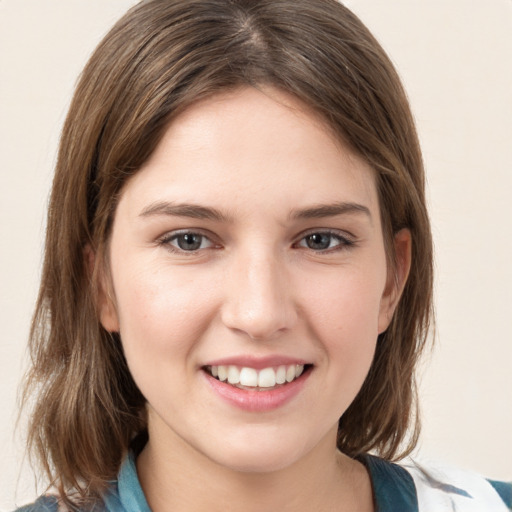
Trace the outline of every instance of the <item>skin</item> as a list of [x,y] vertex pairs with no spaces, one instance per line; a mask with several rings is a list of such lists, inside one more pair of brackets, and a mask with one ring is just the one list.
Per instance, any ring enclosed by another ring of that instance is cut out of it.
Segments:
[[[124,188],[116,211],[110,247],[110,280],[102,284],[105,291],[100,308],[102,325],[109,331],[119,331],[131,373],[148,402],[149,441],[137,461],[140,481],[153,511],[246,510],[373,510],[371,486],[364,466],[336,451],[337,420],[353,401],[370,368],[378,334],[388,326],[408,272],[410,257],[410,234],[404,229],[394,239],[400,268],[388,273],[374,174],[367,164],[336,140],[321,120],[293,97],[273,89],[245,88],[198,102],[174,120],[151,158]],[[313,366],[300,392],[280,408],[262,412],[244,411],[223,400],[208,385],[203,366],[214,359],[236,356],[262,357],[276,355],[301,358]],[[203,236],[198,250],[183,250],[183,230]],[[198,218],[197,206],[214,209],[218,217]],[[306,237],[314,233],[325,234],[321,250]],[[351,205],[341,211],[319,210],[318,205],[339,205]],[[186,203],[194,207],[177,211],[171,207]]]

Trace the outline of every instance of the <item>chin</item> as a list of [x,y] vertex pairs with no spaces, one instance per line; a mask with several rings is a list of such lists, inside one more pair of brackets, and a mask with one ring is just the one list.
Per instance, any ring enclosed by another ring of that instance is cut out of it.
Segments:
[[273,440],[271,435],[269,434],[260,438],[254,438],[244,441],[240,439],[233,440],[229,445],[219,443],[217,453],[214,454],[210,452],[208,455],[213,461],[222,466],[236,472],[245,473],[270,473],[282,470],[293,465],[306,455],[308,451],[303,441],[291,438],[283,439],[282,435],[276,436]]
[[283,470],[292,465],[298,460],[294,457],[277,457],[273,454],[268,454],[259,452],[261,453],[249,453],[240,454],[235,457],[229,457],[228,454],[223,454],[222,460],[217,462],[223,466],[233,471],[248,474],[262,474],[271,473]]

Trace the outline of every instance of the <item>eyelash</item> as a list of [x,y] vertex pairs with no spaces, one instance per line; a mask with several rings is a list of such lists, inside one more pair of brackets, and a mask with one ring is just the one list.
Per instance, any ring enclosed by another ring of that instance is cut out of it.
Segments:
[[[210,237],[204,233],[200,231],[192,230],[180,230],[182,231],[172,232],[166,234],[158,240],[158,245],[163,246],[169,251],[174,253],[178,253],[188,255],[193,255],[198,253],[198,251],[215,247],[215,243],[211,241]],[[186,250],[172,245],[172,242],[177,240],[181,237],[185,237],[186,236],[195,236],[201,238],[201,246],[204,240],[208,240],[210,242],[210,246],[205,248],[200,247],[196,249],[192,250]]]
[[314,230],[302,234],[298,242],[295,243],[294,246],[299,246],[299,244],[307,239],[316,235],[327,236],[330,238],[329,246],[333,239],[338,243],[333,247],[329,247],[325,249],[316,250],[309,247],[303,247],[317,253],[330,253],[349,249],[355,246],[355,242],[354,237],[350,236],[350,237],[346,234],[342,234],[338,231],[332,230]]
[[[300,238],[293,245],[294,248],[304,248],[317,253],[326,254],[349,249],[353,247],[356,243],[354,239],[337,231],[329,230],[315,230],[301,234]],[[169,233],[158,239],[158,245],[163,246],[171,252],[187,255],[194,255],[202,250],[214,248],[216,244],[205,234],[200,231],[190,230],[184,230],[176,232]],[[303,241],[307,245],[307,239],[316,235],[325,236],[329,236],[329,247],[334,239],[337,243],[332,247],[317,250],[301,244]],[[191,236],[200,237],[200,245],[197,249],[188,250],[174,246],[172,242],[187,236]],[[209,247],[200,247],[206,239],[209,243]]]

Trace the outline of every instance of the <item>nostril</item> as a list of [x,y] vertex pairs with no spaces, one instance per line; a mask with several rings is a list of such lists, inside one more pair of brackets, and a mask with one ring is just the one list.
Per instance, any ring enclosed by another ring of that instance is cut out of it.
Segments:
[[222,320],[225,326],[236,333],[241,334],[255,341],[262,341],[273,340],[292,328],[296,321],[297,316],[289,312],[273,310],[273,312],[269,312],[256,313],[247,311],[238,314],[235,312],[224,312]]

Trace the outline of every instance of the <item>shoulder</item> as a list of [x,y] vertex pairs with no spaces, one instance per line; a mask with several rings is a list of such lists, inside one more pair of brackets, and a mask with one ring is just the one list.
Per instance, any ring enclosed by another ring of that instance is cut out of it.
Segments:
[[433,510],[479,511],[484,510],[491,512],[508,512],[512,510],[512,483],[500,482],[489,480],[476,473],[445,465],[437,464],[423,464],[415,462],[409,462],[403,466],[412,476],[416,485],[419,502],[429,504]]
[[486,479],[478,474],[439,464],[426,464],[410,461],[398,464],[393,463],[371,456],[366,456],[363,461],[366,465],[371,475],[375,496],[379,511],[384,512],[391,510],[405,510],[413,512],[480,512],[484,510],[488,512],[507,512],[512,511],[512,483],[499,482]]
[[[151,512],[146,500],[138,479],[137,474],[135,460],[135,456],[133,452],[129,452],[125,457],[120,469],[117,480],[111,482],[107,491],[102,497],[101,501],[94,504],[85,509],[80,508],[74,512]],[[67,508],[61,506],[57,497],[52,495],[44,495],[32,504],[19,508],[14,512],[67,512]]]
[[512,482],[505,482],[493,480],[488,479],[489,482],[500,496],[512,512]]
[[86,507],[78,506],[70,508],[63,504],[61,500],[56,496],[51,494],[41,496],[33,503],[20,507],[13,512],[126,512],[119,505],[114,496],[107,495],[112,508],[109,508],[106,501],[95,503]]
[[42,496],[33,503],[22,507],[17,509],[15,512],[59,512],[59,506],[57,498],[54,496]]

